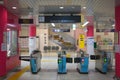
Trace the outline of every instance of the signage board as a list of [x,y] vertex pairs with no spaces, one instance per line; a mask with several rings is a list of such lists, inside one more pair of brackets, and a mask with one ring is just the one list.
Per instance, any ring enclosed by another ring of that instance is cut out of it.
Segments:
[[81,16],[39,16],[39,17],[38,21],[39,19],[39,23],[80,23],[81,21]]
[[33,19],[19,19],[19,24],[33,24]]
[[85,35],[84,34],[80,34],[79,37],[79,46],[80,50],[81,48],[85,48]]

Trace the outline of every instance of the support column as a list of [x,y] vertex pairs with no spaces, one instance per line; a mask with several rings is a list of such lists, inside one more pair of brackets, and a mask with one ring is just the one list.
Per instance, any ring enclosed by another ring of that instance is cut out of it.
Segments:
[[89,22],[87,26],[86,25],[87,29],[87,54],[92,55],[94,54],[94,22],[93,17],[94,19],[93,12],[93,6],[91,2],[94,0],[87,0],[86,11],[86,21],[88,21]]
[[116,43],[115,46],[116,49],[115,54],[115,76],[120,77],[120,5],[119,5],[115,7],[115,30],[118,35],[117,38],[118,36],[117,40],[118,38],[117,42],[114,43]]
[[89,55],[93,55],[94,53],[94,27],[93,20],[93,16],[87,16],[87,20],[89,23],[87,26],[87,52]]
[[29,26],[29,56],[32,52],[32,51],[36,49],[36,25],[32,24]]

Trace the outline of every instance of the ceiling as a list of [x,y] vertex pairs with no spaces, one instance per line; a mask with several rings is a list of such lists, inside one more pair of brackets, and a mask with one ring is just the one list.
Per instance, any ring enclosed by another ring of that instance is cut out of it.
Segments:
[[[114,12],[115,0],[3,0],[5,1],[5,5],[6,5],[8,9],[17,14],[24,15],[28,15],[31,11],[34,14],[44,13],[51,12],[55,13],[56,12],[66,12],[67,10],[67,13],[76,12],[83,12],[88,14],[86,15],[90,15],[105,16],[114,16]],[[12,10],[11,6],[12,7],[13,6],[17,6],[17,9],[19,10]],[[65,8],[61,10],[61,9],[58,8],[61,6],[65,6]],[[83,9],[83,7],[86,7],[86,9]],[[74,9],[72,8],[69,7],[74,7]],[[120,2],[119,0],[117,1]]]
[[[25,15],[25,16],[30,14],[32,13],[33,15],[46,14],[51,13],[56,14],[60,13],[64,14],[62,13],[71,14],[76,14],[81,13],[85,15],[91,15],[95,16],[95,20],[96,20],[101,23],[102,21],[102,23],[107,21],[111,18],[112,19],[114,19],[114,14],[115,0],[4,0],[5,6],[13,13],[21,16]],[[16,6],[17,8],[15,11],[14,9],[13,11],[12,6]],[[119,2],[120,4],[120,0],[116,0],[117,6],[118,4]],[[60,6],[62,6],[65,8],[63,9],[59,9]],[[84,8],[85,6],[86,8],[86,9]]]
[[[79,11],[78,10],[83,12],[86,11],[87,15],[91,15],[92,14],[102,16],[114,16],[114,7],[115,3],[114,0],[19,0],[20,10],[21,14],[27,14],[28,12],[27,13],[26,9],[30,11],[31,12],[33,11],[34,14],[39,14],[40,11],[41,13],[43,9],[43,12],[46,12],[52,10],[50,11],[54,13],[54,11],[55,13],[57,9],[57,12],[61,12],[61,9],[57,8],[60,6],[66,6],[68,8],[69,6],[73,7],[76,6],[80,6],[82,7],[75,10],[75,11]],[[86,10],[83,9],[83,7],[86,7]],[[71,9],[67,9],[63,11],[69,10],[68,11]],[[72,11],[74,12],[74,10]]]

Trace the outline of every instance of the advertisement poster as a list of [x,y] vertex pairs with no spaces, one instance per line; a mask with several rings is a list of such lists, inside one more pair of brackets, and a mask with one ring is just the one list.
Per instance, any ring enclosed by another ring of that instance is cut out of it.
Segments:
[[85,35],[84,34],[80,34],[79,39],[79,47],[80,49],[85,48]]
[[93,53],[94,55],[94,38],[90,37],[92,38],[87,38],[87,53],[92,55]]

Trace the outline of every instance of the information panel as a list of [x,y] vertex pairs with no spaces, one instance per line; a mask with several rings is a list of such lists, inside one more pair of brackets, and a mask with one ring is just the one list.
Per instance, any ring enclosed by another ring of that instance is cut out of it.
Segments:
[[39,19],[39,23],[80,23],[81,21],[81,16],[39,16],[39,17],[38,21]]

